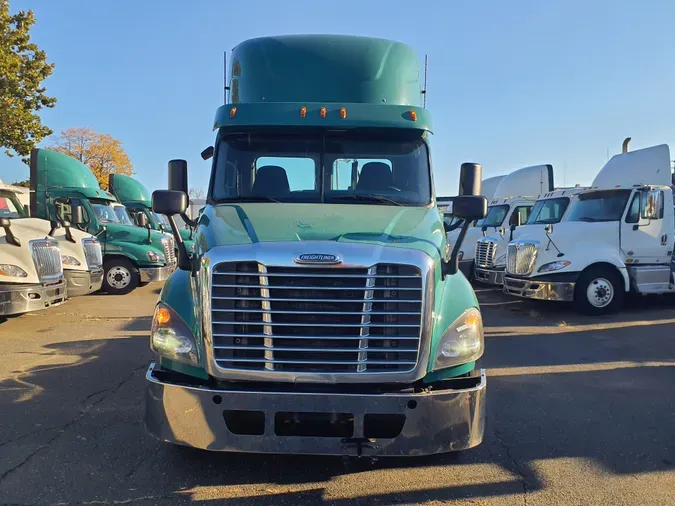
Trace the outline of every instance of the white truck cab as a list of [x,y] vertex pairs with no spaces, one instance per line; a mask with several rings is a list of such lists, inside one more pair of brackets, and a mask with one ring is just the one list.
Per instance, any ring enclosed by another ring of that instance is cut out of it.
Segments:
[[[507,245],[503,243],[527,235],[529,231],[541,228],[547,225],[560,222],[563,218],[573,196],[584,189],[578,186],[571,188],[559,188],[545,193],[538,196],[533,206],[529,211],[529,215],[524,222],[523,217],[512,213],[510,219],[508,231],[500,229],[500,233],[478,239],[476,246],[476,252],[477,264],[474,271],[476,279],[485,284],[502,285],[506,264],[506,257]],[[523,204],[522,214],[527,213]]]
[[[539,165],[518,169],[503,177],[499,182],[492,198],[489,202],[487,217],[476,222],[474,227],[468,230],[460,254],[460,268],[469,279],[476,274],[478,280],[483,280],[477,270],[492,266],[505,250],[507,244],[510,239],[511,225],[519,226],[527,221],[529,213],[535,202],[536,195],[553,189],[553,169],[551,165]],[[482,246],[478,247],[478,241],[487,236],[495,236],[494,249]],[[448,234],[448,242],[452,243],[456,240],[456,236]]]
[[535,299],[573,301],[581,311],[591,314],[600,314],[619,309],[626,292],[645,293],[663,293],[675,291],[672,262],[675,239],[675,221],[669,148],[665,144],[630,152],[624,142],[625,152],[612,158],[598,174],[590,187],[575,194],[560,223],[533,227],[510,242],[507,251],[504,291],[513,295]]
[[28,212],[27,195],[26,189],[4,184],[0,179],[0,218],[5,217],[8,221],[12,231],[15,235],[25,234],[39,238],[50,239],[57,242],[62,266],[62,274],[67,285],[66,296],[71,297],[89,294],[101,288],[103,274],[101,248],[99,242],[91,235],[72,227],[65,228],[46,220],[30,217]]

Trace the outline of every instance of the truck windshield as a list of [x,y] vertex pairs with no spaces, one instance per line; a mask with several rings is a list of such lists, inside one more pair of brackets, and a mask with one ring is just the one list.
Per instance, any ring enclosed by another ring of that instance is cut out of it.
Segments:
[[0,191],[0,217],[4,218],[13,219],[22,218],[27,217],[21,204],[14,192],[6,191]]
[[431,180],[427,145],[419,133],[390,131],[384,133],[311,131],[296,133],[276,131],[267,133],[256,132],[226,134],[219,142],[211,185],[211,196],[215,202],[286,202],[424,206],[431,203]]
[[558,223],[562,218],[569,204],[569,197],[562,197],[560,198],[556,198],[537,201],[534,206],[529,218],[526,224],[549,224]]
[[153,211],[152,213],[154,217],[158,224],[161,224],[165,226],[165,228],[170,226],[168,219],[165,215],[158,214]]
[[97,216],[98,220],[102,223],[123,223],[118,216],[115,210],[109,201],[103,201],[91,200],[90,203],[93,209]]
[[[128,225],[135,225],[130,218],[126,207],[121,205],[115,205],[110,207],[112,207],[119,220],[119,222]],[[97,213],[98,215],[98,210]]]
[[488,209],[488,213],[485,218],[479,220],[476,224],[477,227],[481,227],[485,226],[492,227],[499,227],[503,222],[510,208],[510,205],[499,205],[497,206],[490,206]]
[[615,221],[620,220],[632,190],[604,190],[580,194],[572,204],[569,215],[568,221],[581,221],[592,222]]

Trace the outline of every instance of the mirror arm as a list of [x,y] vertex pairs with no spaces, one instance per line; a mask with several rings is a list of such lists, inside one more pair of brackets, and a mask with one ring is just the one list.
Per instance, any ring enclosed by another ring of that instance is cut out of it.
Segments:
[[76,243],[76,241],[71,232],[71,227],[69,222],[65,222],[63,223],[65,230],[65,236],[66,240],[72,243]]
[[149,223],[146,223],[145,229],[146,227],[147,231],[147,240],[148,244],[150,244],[152,243],[151,234],[151,227]]
[[461,229],[460,233],[456,242],[453,248],[450,258],[447,262],[443,261],[441,265],[441,274],[443,280],[446,275],[453,275],[457,273],[458,269],[458,257],[461,246],[469,227],[469,221],[465,219],[465,222]]
[[180,215],[184,222],[191,228],[192,228],[196,227],[197,223],[198,222],[194,221],[188,217],[186,213],[181,213]]
[[54,220],[53,219],[50,223],[51,227],[48,233],[49,236],[53,237],[55,232],[58,227],[59,229],[59,222]]
[[96,234],[96,235],[94,236],[98,238],[101,234],[103,234],[107,231],[107,227],[106,225],[102,225],[100,229]]
[[11,229],[11,225],[9,226],[3,227],[5,232],[6,240],[8,244],[12,244],[19,247],[21,246],[21,242],[19,238],[16,237],[13,233]]
[[178,268],[182,270],[188,270],[192,271],[192,276],[196,275],[196,269],[193,269],[190,255],[189,255],[173,216],[169,215],[168,218],[173,234],[175,238],[175,243],[178,249]]

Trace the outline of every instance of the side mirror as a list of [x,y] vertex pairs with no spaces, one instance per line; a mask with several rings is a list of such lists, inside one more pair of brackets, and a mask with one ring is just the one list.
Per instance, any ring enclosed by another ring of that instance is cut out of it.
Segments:
[[460,168],[460,179],[458,195],[463,196],[471,195],[476,196],[480,195],[481,191],[482,169],[482,165],[475,163],[463,163]]
[[71,204],[71,223],[75,225],[79,225],[84,223],[84,218],[82,206],[78,204]]
[[152,207],[153,211],[159,214],[164,214],[170,217],[182,214],[187,210],[188,204],[188,198],[185,192],[170,189],[168,190],[157,190],[152,193]]
[[12,244],[16,246],[21,246],[21,242],[13,233],[11,229],[11,220],[7,218],[0,218],[0,227],[4,230],[7,242],[7,243]]
[[209,146],[201,152],[201,156],[203,160],[207,160],[213,157],[214,153],[214,148],[213,146]]
[[[179,159],[175,159],[168,162],[168,190],[183,191],[187,196],[188,192],[188,185],[187,162],[186,160]],[[153,203],[154,201],[154,193],[153,195]]]
[[511,232],[515,231],[518,225],[517,225],[514,223],[513,222],[510,226],[510,230]]
[[483,218],[487,215],[487,200],[484,196],[476,195],[461,195],[452,199],[452,205],[448,206],[448,210],[455,216],[464,220],[460,233],[453,247],[449,260],[442,264],[442,276],[455,274],[458,270],[459,252],[471,221]]
[[551,234],[553,230],[553,225],[551,224],[547,224],[545,228],[545,233],[547,234]]
[[178,268],[182,270],[191,270],[195,276],[198,264],[191,264],[191,259],[175,221],[174,215],[183,215],[188,207],[188,197],[185,192],[173,190],[155,190],[152,195],[152,205],[153,211],[159,214],[163,214],[167,216],[173,233],[178,251]]
[[644,219],[661,219],[661,210],[663,207],[662,191],[658,190],[650,190],[650,191],[642,193],[641,197],[642,209],[641,217]]
[[146,228],[149,224],[147,216],[143,212],[139,212],[136,216],[136,219],[138,226]]

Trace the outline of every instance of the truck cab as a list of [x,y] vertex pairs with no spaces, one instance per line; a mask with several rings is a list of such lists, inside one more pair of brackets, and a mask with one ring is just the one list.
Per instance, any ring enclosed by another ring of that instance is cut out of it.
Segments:
[[[491,267],[496,260],[500,258],[502,253],[496,250],[502,244],[500,251],[504,249],[510,237],[512,227],[516,227],[526,222],[536,199],[536,195],[553,189],[553,169],[551,165],[538,165],[515,170],[502,178],[495,189],[493,197],[489,202],[488,213],[485,218],[476,222],[474,227],[470,228],[464,240],[464,245],[460,253],[462,270],[469,279],[475,278],[480,281],[493,282],[499,281],[489,277],[483,269]],[[455,232],[448,240],[453,243],[458,234]],[[492,239],[485,239],[490,235]]]
[[504,280],[504,291],[510,294],[526,298],[574,302],[580,311],[590,314],[600,314],[619,310],[626,292],[659,294],[675,291],[675,281],[672,270],[675,222],[671,184],[670,156],[668,145],[660,145],[613,156],[597,175],[590,187],[574,195],[561,222],[535,228],[508,244],[506,274]]
[[61,254],[57,240],[44,232],[39,221],[28,216],[16,193],[0,184],[0,316],[14,315],[59,305],[66,301],[66,282],[64,278]]
[[176,266],[173,236],[126,224],[118,216],[113,207],[116,202],[115,197],[101,189],[93,173],[82,163],[69,156],[45,149],[34,149],[31,154],[31,215],[60,223],[68,222],[80,230],[96,236],[102,247],[104,273],[102,287],[107,293],[121,295],[129,292],[142,283],[165,280]]
[[527,236],[529,231],[550,225],[561,221],[569,205],[571,198],[582,190],[578,188],[566,188],[554,190],[538,196],[532,207],[530,199],[523,199],[520,213],[512,213],[509,218],[507,232],[504,227],[500,228],[498,233],[479,239],[476,244],[476,261],[475,276],[478,281],[486,284],[502,286],[505,271],[507,244],[514,239],[523,236]]
[[[467,223],[485,216],[488,201],[480,195],[480,165],[466,164],[462,167],[463,193],[439,210],[436,204],[430,158],[431,115],[423,106],[417,58],[413,49],[399,42],[355,36],[300,35],[256,38],[239,44],[232,52],[229,72],[230,102],[217,110],[214,125],[216,137],[207,202],[198,220],[192,254],[179,242],[179,267],[164,285],[154,312],[150,342],[156,358],[147,371],[146,429],[159,440],[208,450],[365,456],[418,455],[469,449],[481,443],[484,434],[486,375],[476,364],[484,349],[481,313],[471,285],[458,270],[457,259],[461,238],[452,250],[447,247],[442,212],[460,217]],[[169,189],[153,192],[153,211],[168,215],[175,233],[175,218],[187,210],[187,163],[183,160],[169,161]]]
[[[134,224],[141,226],[149,225],[152,230],[163,232],[172,233],[167,217],[152,211],[151,200],[151,195],[147,188],[139,181],[126,175],[118,174],[109,174],[109,190],[126,209],[130,217],[134,220]],[[179,228],[180,234],[188,250],[192,250],[193,244],[193,233],[192,228]],[[143,214],[146,218],[139,218]]]

